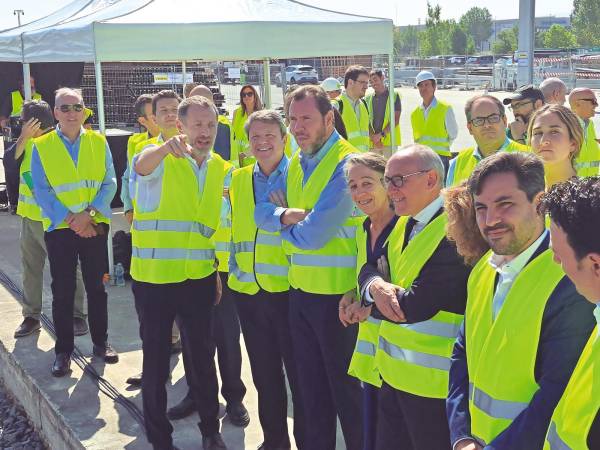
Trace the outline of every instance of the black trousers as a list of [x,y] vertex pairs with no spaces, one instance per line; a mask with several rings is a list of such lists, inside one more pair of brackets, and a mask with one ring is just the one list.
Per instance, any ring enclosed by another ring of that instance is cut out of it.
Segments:
[[451,446],[446,411],[445,399],[437,399],[418,396],[402,391],[397,390],[383,382],[378,399],[379,403],[376,444],[377,450],[387,450],[391,449],[404,450],[450,450]]
[[51,287],[53,296],[52,309],[53,319],[57,337],[55,347],[55,353],[72,353],[74,346],[73,321],[74,300],[76,283],[76,270],[78,259],[81,264],[81,269],[88,302],[88,320],[91,338],[94,344],[103,345],[107,340],[108,315],[107,308],[107,295],[103,282],[103,275],[108,272],[107,237],[110,228],[104,224],[99,224],[104,230],[103,234],[88,238],[79,237],[72,229],[57,229],[44,234],[52,280]]
[[358,450],[362,448],[363,441],[362,424],[362,394],[359,380],[346,374],[357,337],[357,327],[343,327],[338,318],[338,305],[341,295],[324,295],[307,293],[296,289],[290,289],[289,316],[295,363],[298,368],[300,389],[306,414],[306,444],[303,450],[334,450],[336,445],[336,414],[339,418],[347,450]]
[[288,401],[285,374],[287,374],[293,401],[294,435],[297,447],[301,449],[305,448],[305,415],[299,390],[297,369],[294,361],[289,323],[289,292],[272,293],[261,290],[253,295],[234,293],[245,343],[250,363],[253,381],[258,393],[258,407],[259,417],[266,447],[277,449],[290,448],[287,420]]
[[137,309],[143,324],[142,333],[143,367],[142,390],[144,415],[148,438],[156,449],[172,449],[171,433],[173,429],[166,416],[167,395],[165,385],[168,379],[170,369],[171,335],[173,320],[178,317],[183,348],[184,360],[187,360],[186,377],[192,395],[197,405],[200,418],[199,428],[203,436],[210,436],[219,431],[219,418],[218,386],[214,356],[214,347],[211,341],[211,327],[216,278],[216,273],[202,279],[169,284],[156,284],[134,281],[133,288]]

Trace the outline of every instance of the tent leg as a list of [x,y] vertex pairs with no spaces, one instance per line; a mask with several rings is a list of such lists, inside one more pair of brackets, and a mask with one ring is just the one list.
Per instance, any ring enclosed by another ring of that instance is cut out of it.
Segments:
[[24,63],[22,64],[23,72],[23,85],[25,97],[25,100],[31,100],[32,96],[31,86],[30,79],[30,64],[28,63]]
[[[186,83],[186,61],[182,61],[181,66],[182,64],[182,94],[185,93]],[[182,97],[184,96],[183,94]]]
[[391,152],[393,155],[396,151],[396,140],[397,136],[395,134],[395,112],[394,108],[395,104],[395,93],[394,70],[394,57],[393,53],[388,53],[388,73],[389,93],[388,97],[390,118],[389,116],[391,144]]
[[[104,109],[103,88],[101,66],[100,62],[96,60],[95,65],[96,94],[97,96],[97,109],[99,124],[99,130],[101,134],[106,134],[105,118]],[[112,230],[109,229],[109,232],[107,238],[107,244],[108,262],[110,279],[112,284],[115,284],[113,252],[113,247]],[[109,217],[110,221],[113,218]]]
[[264,93],[264,97],[263,101],[264,101],[265,108],[270,109],[271,107],[271,93],[270,70],[270,62],[269,58],[264,58],[263,63],[263,73]]

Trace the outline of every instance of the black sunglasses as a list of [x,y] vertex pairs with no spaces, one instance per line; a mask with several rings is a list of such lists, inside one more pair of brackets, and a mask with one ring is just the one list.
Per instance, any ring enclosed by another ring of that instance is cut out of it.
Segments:
[[82,104],[64,104],[59,107],[60,112],[66,113],[72,111],[79,112],[83,111],[84,107]]
[[251,91],[247,91],[249,92],[242,92],[241,95],[243,97],[253,97],[254,95],[255,94]]

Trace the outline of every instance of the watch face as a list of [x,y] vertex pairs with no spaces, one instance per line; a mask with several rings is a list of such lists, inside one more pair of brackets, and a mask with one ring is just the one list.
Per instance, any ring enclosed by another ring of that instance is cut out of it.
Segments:
[[96,211],[94,210],[90,210],[89,213],[90,216],[93,217],[96,215]]

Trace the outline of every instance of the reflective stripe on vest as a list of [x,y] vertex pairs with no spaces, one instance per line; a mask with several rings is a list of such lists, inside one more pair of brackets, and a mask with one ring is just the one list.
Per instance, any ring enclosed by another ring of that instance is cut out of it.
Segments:
[[370,147],[369,128],[369,113],[365,105],[362,100],[359,100],[360,115],[360,119],[357,118],[353,105],[344,94],[337,99],[337,102],[342,102],[341,115],[347,132],[348,142],[361,151],[364,152],[368,151]]
[[552,251],[548,249],[527,264],[518,275],[508,293],[498,317],[493,321],[492,303],[495,286],[496,270],[488,264],[490,253],[482,257],[471,273],[468,283],[468,296],[465,323],[465,335],[467,343],[467,358],[469,381],[473,386],[469,406],[472,434],[485,442],[491,442],[512,423],[514,419],[529,403],[539,388],[534,375],[538,344],[545,305],[564,274],[560,266],[553,261]]
[[[374,113],[372,104],[374,96],[374,94],[366,96],[367,108],[369,112],[369,120],[371,128],[373,128],[374,117]],[[386,100],[386,104],[382,126],[382,131],[388,126],[389,122],[389,96],[387,102]],[[395,148],[400,147],[402,141],[401,137],[400,122],[395,127]],[[384,136],[381,142],[385,148],[394,151],[391,147],[391,133],[387,133],[385,137]],[[394,101],[401,96],[398,91],[394,90],[395,98],[394,96]],[[400,111],[395,110],[395,114]]]
[[554,411],[551,419],[543,450],[588,449],[588,437],[600,410],[600,396],[598,392],[600,388],[600,339],[598,335],[598,326],[596,326],[584,348],[565,390]]
[[[429,398],[445,398],[447,393],[450,358],[459,327],[463,319],[463,315],[441,311],[429,320],[413,324],[400,324],[384,321],[381,325],[379,333],[379,347],[376,357],[376,363],[383,380],[396,389]],[[442,213],[434,219],[403,248],[405,227],[408,217],[403,217],[398,220],[404,224],[400,235],[390,240],[388,253],[392,283],[409,289],[420,272],[445,236],[446,214]]]
[[594,123],[590,120],[587,125],[583,124],[585,132],[585,138],[583,142],[578,156],[575,161],[574,167],[576,168],[577,176],[582,177],[596,176],[600,174],[600,146],[596,140],[596,135]]
[[256,293],[261,289],[268,292],[286,292],[289,288],[288,276],[289,262],[282,248],[282,240],[279,233],[270,233],[256,227],[254,220],[254,188],[253,179],[254,165],[234,171],[229,193],[232,209],[232,240],[236,267],[231,266],[227,285],[234,291],[252,295]]
[[137,202],[134,202],[134,223],[132,227],[132,251],[131,274],[134,280],[157,284],[176,283],[191,279],[200,279],[206,277],[215,271],[215,248],[214,235],[219,226],[224,183],[225,177],[232,166],[216,154],[212,153],[207,163],[207,171],[204,187],[200,197],[198,183],[191,161],[184,159],[179,159],[169,155],[163,159],[164,169],[162,179],[161,198],[155,211],[141,213],[137,208]]
[[20,168],[19,197],[18,196],[17,214],[28,219],[36,221],[42,221],[42,213],[41,209],[37,203],[29,186],[25,180],[24,174],[31,171],[31,160],[32,156],[33,140],[29,139],[26,143],[23,155],[23,159]]
[[[356,286],[356,247],[355,234],[349,232],[349,228],[354,228],[362,221],[359,217],[349,217],[344,222],[340,231],[321,248],[317,250],[303,250],[284,240],[282,245],[286,253],[291,256],[291,264],[289,272],[289,281],[291,286],[305,292],[317,294],[343,294]],[[304,175],[299,156],[294,156],[290,162],[287,175],[287,201],[290,208],[313,209],[318,200],[321,193],[330,180],[337,166],[346,156],[356,152],[355,148],[343,139],[339,139],[330,149],[304,183]]]
[[[106,153],[107,149],[105,137],[94,131],[87,130],[80,135],[78,160],[76,166],[62,140],[55,130],[35,139],[34,144],[38,150],[38,154],[46,176],[59,201],[70,211],[74,213],[80,212],[89,206],[96,196],[106,173]],[[96,222],[110,223],[109,219],[98,212],[94,218]],[[50,219],[43,218],[44,229],[47,230],[50,225]],[[55,228],[68,228],[67,222],[63,222]]]
[[411,122],[413,133],[413,138],[416,143],[428,146],[442,156],[451,156],[450,147],[450,140],[446,128],[445,122],[446,112],[450,107],[447,103],[437,100],[437,104],[429,110],[426,120],[423,109],[419,106],[411,113]]

